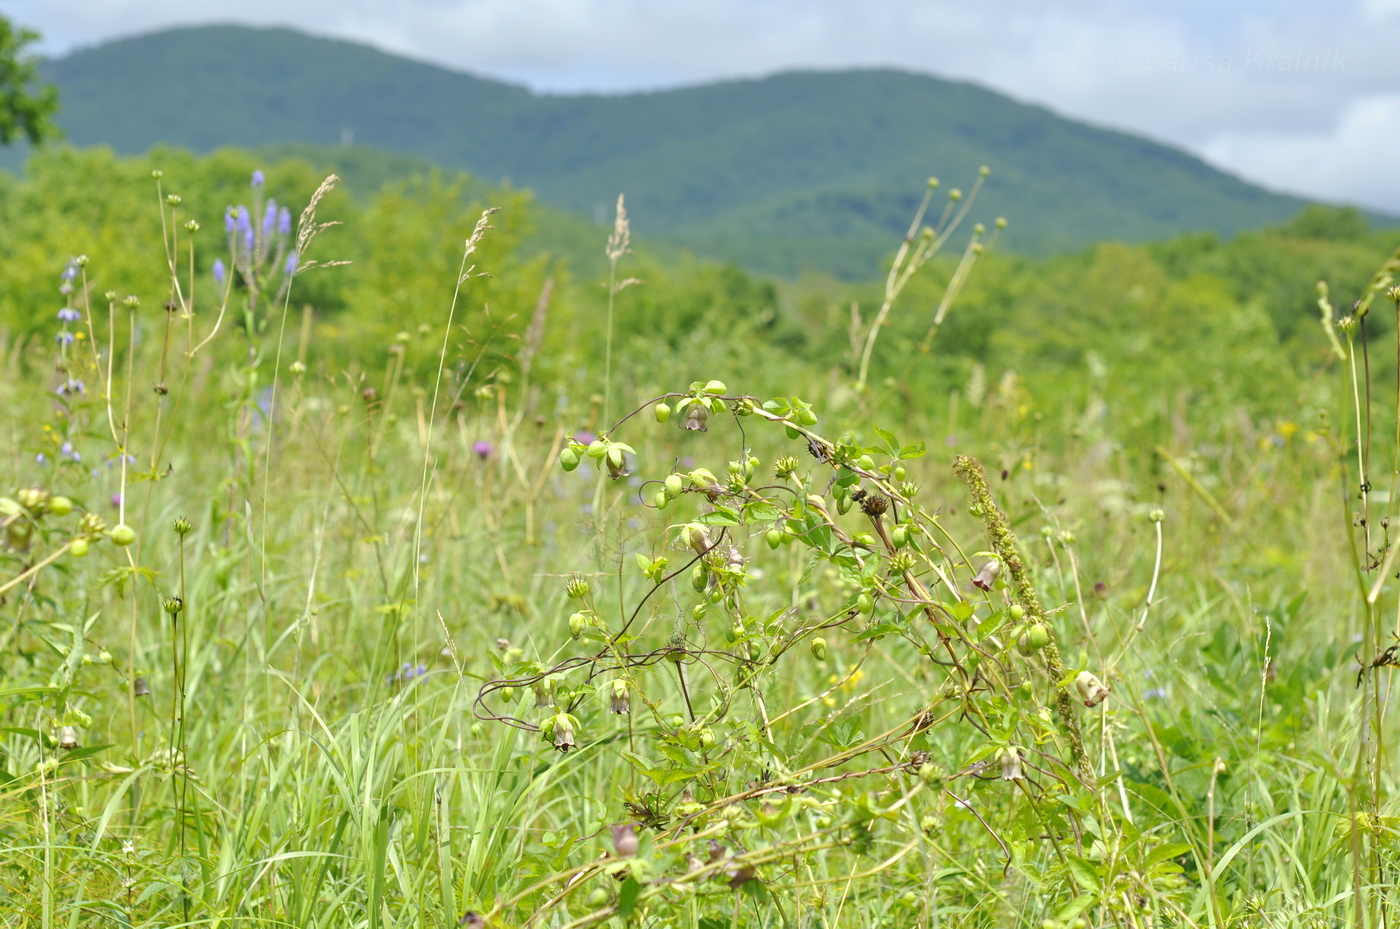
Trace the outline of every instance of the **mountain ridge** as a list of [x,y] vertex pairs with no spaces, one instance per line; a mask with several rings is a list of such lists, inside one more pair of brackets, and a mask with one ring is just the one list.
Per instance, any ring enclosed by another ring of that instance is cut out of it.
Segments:
[[620,94],[556,94],[404,57],[366,45],[278,28],[223,25],[179,27],[89,47],[44,63],[42,73],[60,88],[60,122],[76,145],[104,144],[130,154],[163,142],[205,151],[226,145],[254,148],[296,141],[332,146],[347,140],[532,189],[543,203],[600,221],[608,219],[619,191],[626,194],[635,230],[760,270],[792,274],[813,266],[849,276],[867,275],[902,235],[929,175],[941,177],[944,189],[971,186],[982,163],[993,169],[972,218],[1009,217],[1006,246],[1032,254],[1072,249],[1102,239],[1146,240],[1205,229],[1224,235],[1285,220],[1308,202],[1253,185],[1181,150],[1115,129],[1084,124],[977,85],[896,68],[812,69]]

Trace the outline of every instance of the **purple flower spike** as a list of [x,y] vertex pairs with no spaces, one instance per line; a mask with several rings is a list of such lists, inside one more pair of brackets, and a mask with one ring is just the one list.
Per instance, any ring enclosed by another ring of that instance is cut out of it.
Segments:
[[236,217],[239,211],[236,207],[229,206],[226,210],[224,225],[226,233],[230,235],[236,230]]
[[226,279],[226,267],[222,259],[215,259],[212,269],[213,277],[217,284],[223,285]]
[[275,227],[277,220],[277,205],[275,201],[270,199],[266,205],[262,225],[262,233],[264,237],[270,237]]
[[282,207],[278,215],[278,234],[285,236],[289,235],[291,231],[291,215],[288,208]]
[[251,184],[254,189],[261,188],[265,182],[265,177],[264,173],[261,169],[253,170]]
[[234,209],[234,228],[239,231],[251,231],[251,225],[248,208],[240,205]]
[[65,330],[60,332],[56,336],[56,341],[61,345],[66,347],[74,343],[75,337],[73,333]]
[[57,318],[63,322],[78,322],[81,318],[81,314],[77,309],[70,307],[62,307],[57,314]]
[[283,271],[286,275],[292,275],[296,273],[298,266],[298,257],[297,252],[293,251],[288,254]]
[[64,282],[72,282],[75,278],[78,270],[76,262],[70,259],[61,274],[61,280]]
[[494,453],[495,449],[494,445],[490,442],[485,440],[478,440],[473,447],[473,451],[480,459],[484,460],[490,457]]
[[247,253],[251,254],[255,248],[255,234],[250,224],[244,231],[244,246]]

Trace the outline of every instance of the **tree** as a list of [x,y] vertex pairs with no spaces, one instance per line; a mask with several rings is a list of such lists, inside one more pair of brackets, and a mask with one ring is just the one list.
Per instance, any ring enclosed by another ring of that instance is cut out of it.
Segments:
[[38,40],[38,33],[25,29],[17,29],[4,17],[0,15],[0,145],[10,145],[21,135],[32,143],[40,143],[60,134],[51,118],[58,106],[56,88],[39,84],[37,59],[25,54],[25,47]]

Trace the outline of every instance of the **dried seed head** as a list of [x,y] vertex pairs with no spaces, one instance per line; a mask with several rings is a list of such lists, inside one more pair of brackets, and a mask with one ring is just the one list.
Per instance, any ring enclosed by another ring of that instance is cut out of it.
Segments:
[[889,508],[889,498],[880,493],[872,493],[864,496],[860,501],[861,509],[872,518],[877,518],[883,515]]

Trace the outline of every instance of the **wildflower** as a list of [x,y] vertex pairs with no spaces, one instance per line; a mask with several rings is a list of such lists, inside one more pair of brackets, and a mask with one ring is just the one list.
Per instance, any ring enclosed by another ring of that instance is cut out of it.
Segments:
[[120,492],[114,492],[111,496],[111,505],[115,508],[120,509],[122,502],[122,496]]
[[266,205],[262,222],[261,230],[264,237],[270,237],[276,225],[277,219],[277,204],[274,200],[269,199]]
[[687,406],[683,422],[683,430],[703,432],[707,431],[706,422],[710,413],[702,403],[692,403]]
[[1080,671],[1073,684],[1086,707],[1095,707],[1109,695],[1109,688],[1095,675],[1088,671]]
[[983,564],[972,581],[975,586],[984,591],[990,590],[1001,570],[1001,562],[997,559],[993,559]]
[[579,432],[574,436],[574,440],[578,443],[586,446],[591,444],[597,440],[597,435],[589,431],[585,430]]
[[283,269],[284,274],[289,275],[295,275],[298,265],[298,256],[296,251],[291,251],[288,255]]
[[630,715],[630,692],[626,681],[618,679],[613,681],[611,685],[610,712],[617,715]]
[[639,841],[634,824],[629,822],[614,824],[611,828],[614,850],[618,857],[631,857],[636,855],[639,848]]
[[563,754],[578,746],[575,739],[575,727],[578,721],[568,713],[560,712],[546,720],[541,730],[545,738],[553,742],[554,746]]
[[277,230],[279,235],[286,236],[290,235],[291,231],[291,215],[288,208],[282,207],[278,213]]
[[473,451],[479,459],[485,460],[493,454],[495,449],[491,442],[484,440],[477,440],[473,446]]
[[56,388],[55,393],[60,396],[71,395],[81,395],[85,393],[85,385],[83,380],[70,377]]
[[65,306],[58,311],[57,318],[63,322],[75,322],[81,320],[81,314],[77,309]]
[[37,464],[41,465],[48,465],[49,460],[45,453],[41,452],[37,454],[35,459]]
[[56,334],[56,340],[61,346],[65,347],[70,346],[75,340],[74,333],[64,330]]
[[1006,748],[1001,752],[999,760],[1001,771],[1001,779],[1007,781],[1023,779],[1024,775],[1022,769],[1022,757],[1019,748]]
[[65,441],[60,448],[60,453],[74,462],[81,462],[81,454],[73,447],[71,442]]
[[265,184],[265,177],[264,173],[261,169],[257,169],[252,172],[251,187],[255,189],[260,188]]
[[226,267],[222,259],[215,259],[212,269],[213,276],[216,283],[222,286],[226,278]]
[[240,209],[229,205],[226,209],[224,221],[224,226],[226,234],[231,236],[234,232],[236,228],[236,218]]
[[76,728],[70,725],[65,725],[60,727],[58,739],[60,749],[70,750],[75,749],[79,746]]

